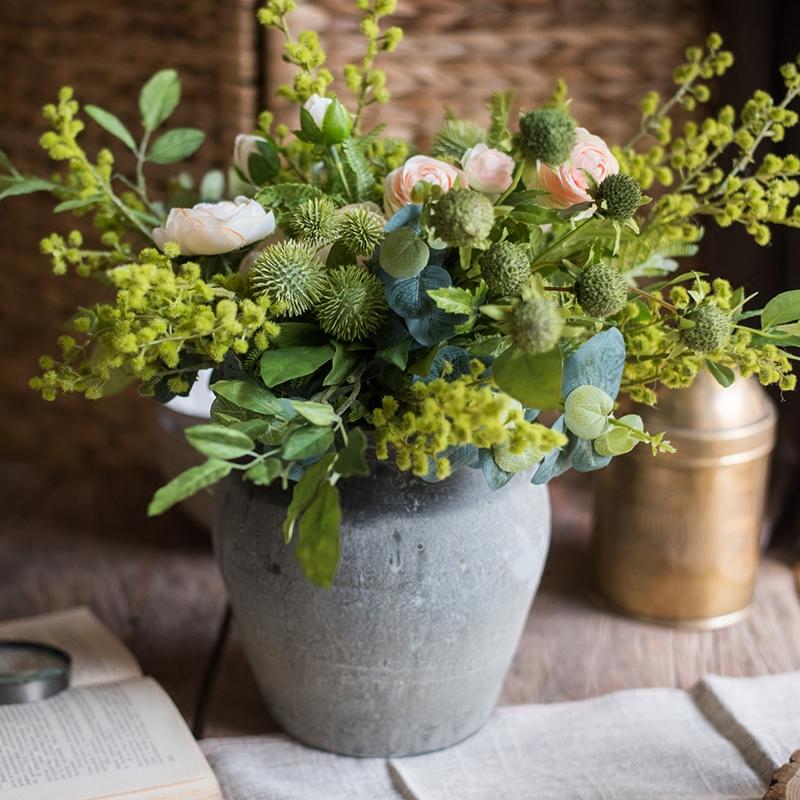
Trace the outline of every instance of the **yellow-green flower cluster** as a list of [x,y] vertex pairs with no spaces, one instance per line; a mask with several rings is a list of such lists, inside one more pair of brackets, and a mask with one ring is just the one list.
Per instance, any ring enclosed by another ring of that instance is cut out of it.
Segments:
[[82,277],[87,277],[129,261],[131,257],[130,247],[122,241],[116,231],[107,231],[101,235],[101,242],[107,250],[83,249],[83,235],[75,229],[65,238],[55,232],[40,242],[40,251],[51,258],[54,275],[64,275],[69,267],[73,267],[76,273]]
[[398,399],[392,396],[383,397],[381,406],[372,412],[372,420],[375,427],[377,458],[387,460],[392,450],[398,469],[411,471],[418,476],[428,476],[433,461],[436,477],[441,480],[450,474],[449,460],[441,455],[449,449],[464,445],[473,445],[479,448],[507,446],[510,453],[517,455],[534,448],[543,455],[566,444],[566,437],[540,424],[528,422],[524,419],[522,408],[509,397],[482,382],[485,366],[476,359],[470,366],[470,373],[451,380],[443,378],[412,384],[407,394]]
[[58,393],[80,391],[91,399],[102,396],[108,383],[121,376],[137,378],[144,394],[151,393],[159,380],[166,378],[173,393],[189,389],[183,374],[221,362],[228,350],[245,355],[252,346],[263,351],[280,330],[272,320],[274,310],[267,296],[253,300],[240,298],[216,280],[204,281],[197,263],[184,263],[175,270],[170,259],[177,254],[168,247],[165,255],[151,249],[142,251],[139,262],[116,267],[106,273],[116,290],[115,302],[97,304],[80,312],[71,323],[82,342],[70,336],[61,337],[62,363],[45,356],[41,364],[44,373],[32,381],[32,387],[41,391],[44,399],[53,400]]

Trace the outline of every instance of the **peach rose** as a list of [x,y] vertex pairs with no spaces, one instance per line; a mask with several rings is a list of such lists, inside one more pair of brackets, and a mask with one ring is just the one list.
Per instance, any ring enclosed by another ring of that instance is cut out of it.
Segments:
[[557,167],[551,167],[542,163],[538,164],[536,179],[538,186],[549,193],[549,197],[543,199],[555,208],[565,208],[592,200],[589,191],[590,185],[589,174],[599,185],[609,174],[616,174],[619,170],[619,164],[605,143],[600,137],[593,135],[583,128],[578,128],[576,132],[576,142],[567,161]]
[[384,209],[387,215],[391,215],[404,206],[412,203],[411,194],[414,187],[419,181],[439,186],[445,192],[449,191],[455,184],[458,179],[464,188],[468,185],[467,179],[462,171],[447,163],[428,156],[418,155],[408,159],[403,166],[395,169],[385,178],[384,195]]
[[470,187],[481,192],[494,195],[500,195],[510,187],[513,179],[514,163],[513,159],[506,154],[483,143],[479,143],[466,151],[461,159],[461,164],[468,181]]

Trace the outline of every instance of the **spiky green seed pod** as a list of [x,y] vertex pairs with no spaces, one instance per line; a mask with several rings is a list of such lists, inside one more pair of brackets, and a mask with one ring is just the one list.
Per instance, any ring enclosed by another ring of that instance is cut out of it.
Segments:
[[557,167],[568,159],[576,142],[576,124],[570,115],[561,108],[542,108],[528,112],[520,118],[520,135],[519,140],[523,151],[529,159],[541,161]]
[[594,317],[605,318],[616,314],[621,311],[627,301],[628,291],[628,285],[622,273],[614,267],[603,263],[598,263],[583,270],[576,284],[578,301],[587,314]]
[[446,121],[435,135],[431,150],[432,155],[438,157],[449,157],[455,159],[459,159],[463,156],[464,152],[479,143],[485,141],[486,133],[480,126],[469,120],[452,119]]
[[273,244],[266,248],[249,272],[249,281],[255,295],[268,294],[271,299],[284,305],[288,316],[296,316],[303,313],[319,301],[325,281],[324,267],[310,246],[304,243],[289,240]]
[[296,238],[314,248],[320,248],[334,241],[338,237],[339,225],[339,217],[336,206],[327,196],[312,198],[299,205],[293,210],[289,223],[290,233]]
[[504,241],[493,244],[481,257],[480,262],[481,273],[489,288],[494,294],[502,296],[510,296],[518,294],[521,287],[529,279],[531,274],[529,257],[525,247],[508,241]]
[[367,256],[371,255],[384,238],[384,229],[386,221],[380,214],[365,208],[351,208],[340,212],[338,236],[339,240],[349,253],[355,256]]
[[452,189],[440,197],[431,208],[430,217],[433,229],[436,236],[451,246],[467,246],[488,238],[494,224],[494,212],[492,202],[484,195],[469,189]]
[[681,331],[681,338],[685,345],[696,352],[714,352],[725,346],[730,336],[731,330],[731,320],[729,315],[713,303],[704,303],[685,317],[695,325]]
[[525,352],[534,353],[546,352],[552,349],[558,343],[563,326],[563,319],[558,308],[544,297],[533,296],[521,300],[515,305],[511,315],[510,325],[511,337],[514,344]]
[[375,333],[385,317],[387,308],[383,286],[379,279],[364,268],[356,265],[347,265],[332,270],[327,273],[321,300],[316,307],[316,315],[324,332],[341,341],[352,341],[364,339]]
[[597,188],[594,196],[596,201],[601,204],[602,212],[611,219],[627,219],[631,217],[639,206],[642,196],[639,184],[632,176],[621,173],[608,175]]

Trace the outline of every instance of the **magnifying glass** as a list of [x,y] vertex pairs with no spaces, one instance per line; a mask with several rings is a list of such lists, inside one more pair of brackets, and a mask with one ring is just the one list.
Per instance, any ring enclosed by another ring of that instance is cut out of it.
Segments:
[[34,702],[50,697],[68,688],[70,680],[71,658],[68,653],[56,647],[38,642],[19,640],[0,640],[0,705]]

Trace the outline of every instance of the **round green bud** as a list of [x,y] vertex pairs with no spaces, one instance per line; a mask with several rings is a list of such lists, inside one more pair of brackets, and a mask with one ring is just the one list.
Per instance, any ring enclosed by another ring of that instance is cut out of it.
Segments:
[[560,165],[568,159],[576,141],[576,124],[570,115],[561,108],[542,108],[527,113],[520,118],[520,143],[523,151],[530,160],[538,160],[554,166]]
[[357,207],[341,211],[339,218],[339,240],[349,253],[355,256],[370,256],[383,239],[386,220],[378,213],[362,207]]
[[641,188],[635,179],[629,175],[621,173],[608,175],[597,188],[594,197],[601,207],[606,216],[612,219],[627,219],[633,216],[641,201]]
[[291,234],[314,248],[320,248],[334,241],[339,236],[339,220],[336,204],[327,197],[323,196],[312,198],[299,205],[292,211],[289,226]]
[[512,342],[523,351],[531,353],[547,352],[557,345],[563,328],[563,319],[558,307],[545,298],[533,296],[521,300],[515,305],[511,314],[510,327]]
[[386,315],[387,308],[383,286],[379,279],[364,268],[356,265],[347,265],[332,270],[327,273],[321,299],[316,308],[316,315],[324,332],[336,339],[349,342],[366,338],[377,331]]
[[489,249],[481,256],[480,263],[481,273],[492,293],[502,296],[509,296],[517,294],[524,283],[529,279],[531,274],[529,257],[525,247],[508,241],[503,241],[491,245]]
[[617,314],[625,305],[628,295],[628,285],[622,273],[614,267],[601,262],[584,269],[576,283],[578,301],[587,314],[594,317],[605,318]]
[[452,189],[437,200],[431,208],[430,217],[434,233],[437,237],[451,246],[466,246],[487,239],[494,225],[494,212],[492,202],[484,195],[469,189]]
[[253,293],[258,295],[268,294],[272,300],[285,305],[287,316],[296,316],[303,313],[319,301],[325,281],[324,266],[308,245],[290,240],[269,245],[260,256],[249,273],[249,280]]
[[323,118],[322,129],[322,141],[328,145],[333,145],[338,144],[349,138],[353,125],[353,121],[349,111],[344,107],[338,99],[334,98],[328,107]]
[[725,346],[729,339],[731,331],[731,320],[729,315],[713,303],[705,303],[687,315],[686,319],[693,323],[693,327],[682,329],[681,336],[683,343],[692,350],[699,352],[714,352]]
[[593,440],[605,433],[608,427],[608,419],[614,408],[614,401],[604,390],[592,385],[587,384],[576,387],[565,399],[564,423],[568,430],[580,438],[588,440]]

